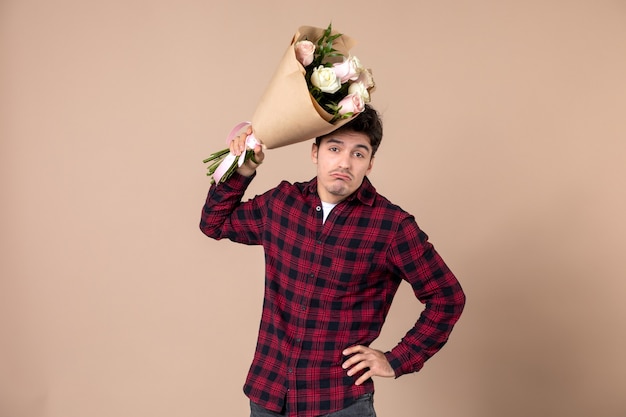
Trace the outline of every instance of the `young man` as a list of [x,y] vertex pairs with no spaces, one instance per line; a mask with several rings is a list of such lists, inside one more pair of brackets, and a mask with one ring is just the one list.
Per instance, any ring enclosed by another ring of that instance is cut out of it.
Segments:
[[[210,187],[199,228],[208,236],[215,239],[227,238],[238,243],[263,246],[266,260],[264,302],[255,355],[243,389],[251,402],[251,416],[346,417],[376,416],[373,407],[374,377],[395,377],[416,371],[445,344],[464,307],[465,297],[460,284],[430,243],[412,216],[377,193],[367,177],[373,168],[374,156],[382,139],[382,124],[378,113],[368,105],[363,113],[337,130],[316,140],[312,147],[311,159],[317,167],[317,176],[308,182],[291,184],[284,180],[275,188],[245,202],[240,201],[264,157],[261,147],[255,149],[255,162],[249,160],[226,182]],[[415,324],[398,344],[386,353],[368,347],[378,337],[396,291],[402,280],[406,280],[425,307]],[[231,151],[237,155],[242,154],[247,131],[231,143]]]

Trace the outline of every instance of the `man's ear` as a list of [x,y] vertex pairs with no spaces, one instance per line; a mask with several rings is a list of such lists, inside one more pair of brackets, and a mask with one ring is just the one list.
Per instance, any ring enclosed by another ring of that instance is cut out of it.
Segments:
[[318,152],[318,147],[316,143],[314,142],[312,145],[311,154],[311,158],[314,164],[317,164]]
[[368,170],[366,171],[366,175],[368,175],[370,174],[374,164],[374,161],[375,159],[373,155],[370,159],[369,166]]

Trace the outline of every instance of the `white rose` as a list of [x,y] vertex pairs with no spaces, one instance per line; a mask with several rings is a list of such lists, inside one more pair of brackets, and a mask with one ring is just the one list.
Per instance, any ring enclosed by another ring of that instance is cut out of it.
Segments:
[[338,91],[341,87],[341,81],[337,77],[335,71],[331,67],[317,66],[311,75],[311,82],[315,87],[319,88],[322,92],[332,94]]
[[372,75],[370,70],[366,69],[363,68],[360,72],[357,81],[362,83],[369,89],[375,87],[375,83]]
[[370,101],[370,96],[369,92],[367,88],[363,83],[359,82],[354,82],[352,83],[351,83],[348,89],[348,94],[353,94],[361,96],[361,97],[365,103],[369,103]]

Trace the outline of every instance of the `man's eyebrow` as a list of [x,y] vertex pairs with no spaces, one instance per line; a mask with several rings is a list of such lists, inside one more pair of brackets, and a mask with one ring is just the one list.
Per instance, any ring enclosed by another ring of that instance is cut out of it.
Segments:
[[344,142],[338,139],[334,138],[329,138],[327,141],[327,142],[332,143],[342,144],[343,146]]
[[361,148],[369,152],[371,151],[370,147],[367,146],[363,144],[357,144],[356,146],[357,148]]
[[[334,143],[342,145],[344,145],[344,142],[339,139],[330,137],[332,138],[327,139],[327,143]],[[363,144],[358,144],[354,146],[357,148],[361,148],[369,152],[371,151],[370,147],[367,146]]]

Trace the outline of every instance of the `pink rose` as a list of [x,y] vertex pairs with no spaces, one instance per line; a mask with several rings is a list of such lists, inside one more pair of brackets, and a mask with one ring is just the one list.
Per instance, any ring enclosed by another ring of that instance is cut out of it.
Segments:
[[348,113],[357,114],[363,111],[365,104],[363,98],[360,94],[349,94],[343,99],[338,103],[339,111],[337,112],[341,115],[345,115]]
[[312,63],[314,58],[315,46],[311,41],[306,40],[302,40],[295,43],[294,47],[296,55],[297,60],[305,67]]
[[359,61],[356,57],[351,56],[343,60],[343,62],[333,64],[333,69],[336,74],[338,79],[340,79],[342,84],[350,80],[355,80],[359,77],[359,73],[362,68]]

